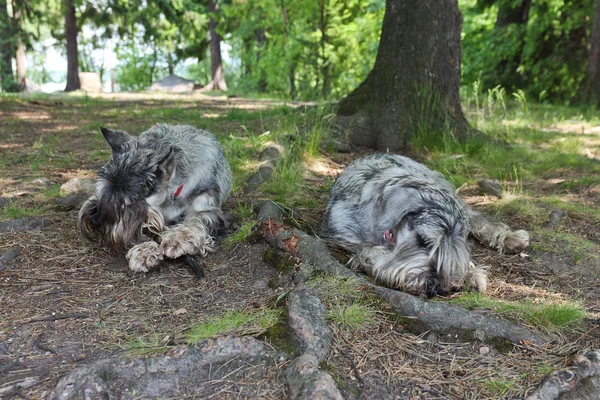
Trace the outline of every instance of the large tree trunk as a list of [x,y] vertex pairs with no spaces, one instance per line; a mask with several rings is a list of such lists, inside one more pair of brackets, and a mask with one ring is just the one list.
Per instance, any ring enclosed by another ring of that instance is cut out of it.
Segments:
[[337,120],[342,129],[347,129],[348,139],[355,144],[369,147],[384,151],[388,150],[395,151],[406,147],[410,138],[420,133],[441,134],[450,129],[457,139],[463,140],[476,131],[470,127],[464,116],[459,99],[461,50],[461,32],[462,20],[456,0],[387,0],[379,47],[374,67],[362,84],[349,95],[341,101]]
[[75,11],[74,0],[65,0],[66,9],[65,18],[65,28],[67,47],[67,82],[65,91],[73,91],[80,88],[78,60],[77,37],[78,33]]
[[17,90],[17,86],[14,79],[12,64],[12,59],[14,52],[14,46],[12,24],[8,12],[7,4],[6,0],[0,0],[0,80],[2,90],[6,92],[13,92]]
[[218,12],[219,7],[218,0],[208,0],[208,10],[210,14],[209,28],[210,30],[210,41],[211,63],[211,72],[212,80],[209,85],[211,90],[221,90],[226,91],[227,87],[223,72],[221,53],[221,46],[220,46],[222,38],[216,31],[217,26],[217,22],[215,18],[215,13]]
[[597,0],[594,19],[589,47],[588,62],[586,72],[584,79],[581,83],[577,93],[572,100],[572,104],[594,104],[600,108],[600,32],[600,0]]
[[21,21],[22,12],[17,1],[13,0],[12,4],[13,8],[13,26],[16,42],[16,52],[15,56],[16,62],[16,73],[18,90],[23,92],[26,88],[26,58],[24,45],[22,40]]

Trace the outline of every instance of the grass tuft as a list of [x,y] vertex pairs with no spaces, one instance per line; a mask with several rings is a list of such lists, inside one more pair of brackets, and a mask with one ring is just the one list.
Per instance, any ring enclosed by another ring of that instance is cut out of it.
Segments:
[[190,328],[187,334],[187,339],[189,344],[193,344],[202,340],[225,334],[241,333],[246,334],[259,334],[264,332],[277,323],[281,312],[276,310],[265,308],[257,310],[228,311],[218,316],[208,318],[202,322]]
[[232,249],[238,244],[247,240],[247,238],[251,235],[253,230],[257,223],[256,221],[247,221],[240,226],[236,232],[226,238],[223,243],[223,247],[228,250]]
[[21,206],[14,203],[10,203],[5,205],[3,209],[0,209],[0,219],[10,220],[28,217],[38,217],[44,215],[45,211],[46,211],[44,207],[40,206],[29,207]]
[[543,331],[549,332],[553,332],[576,326],[588,316],[585,311],[579,303],[571,302],[558,303],[554,302],[548,303],[535,303],[529,300],[521,302],[511,302],[498,300],[481,294],[476,292],[469,292],[449,300],[450,303],[462,306],[471,309],[487,309],[514,318],[521,320]]

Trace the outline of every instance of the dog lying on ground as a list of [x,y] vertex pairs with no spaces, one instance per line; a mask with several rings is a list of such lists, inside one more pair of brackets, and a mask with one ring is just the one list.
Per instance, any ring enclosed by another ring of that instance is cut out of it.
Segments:
[[96,194],[86,201],[79,212],[78,225],[84,236],[91,240],[101,239],[113,247],[129,250],[126,255],[131,270],[146,272],[166,257],[172,259],[186,255],[199,254],[203,255],[212,250],[214,234],[223,222],[221,206],[228,197],[232,186],[231,172],[220,145],[215,137],[207,131],[197,129],[192,126],[157,124],[137,137],[131,136],[123,131],[100,128],[112,151],[112,159],[101,169],[96,186]]
[[351,163],[338,178],[332,190],[325,217],[323,235],[332,244],[342,247],[353,254],[351,263],[354,267],[359,268],[386,286],[423,296],[448,293],[461,288],[465,282],[480,291],[485,291],[487,282],[486,270],[471,263],[467,237],[470,233],[482,242],[502,252],[519,253],[530,244],[528,232],[521,230],[513,231],[505,224],[493,221],[484,215],[473,210],[459,198],[454,187],[440,174],[406,157],[389,154],[373,154],[358,159]]

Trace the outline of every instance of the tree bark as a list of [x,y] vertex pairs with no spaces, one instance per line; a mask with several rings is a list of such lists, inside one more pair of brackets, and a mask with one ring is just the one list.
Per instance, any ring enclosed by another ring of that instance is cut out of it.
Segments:
[[78,58],[77,39],[78,32],[75,11],[74,0],[65,0],[66,11],[65,12],[65,30],[67,46],[67,83],[65,89],[68,92],[80,89]]
[[341,128],[346,130],[351,143],[384,151],[395,151],[407,147],[409,140],[420,132],[441,134],[450,130],[458,140],[465,140],[471,133],[477,133],[467,122],[462,110],[459,97],[460,82],[461,40],[462,17],[458,9],[457,0],[387,0],[379,48],[374,67],[362,84],[340,102],[337,121]]
[[326,56],[326,45],[328,44],[327,27],[327,11],[325,3],[325,0],[320,0],[319,28],[321,32],[321,38],[320,42],[321,52],[321,71],[323,83],[322,86],[322,94],[323,98],[327,98],[329,94],[331,89],[329,72],[330,66],[329,62]]
[[[259,29],[255,30],[256,42],[257,42],[256,61],[258,65],[262,55],[266,46],[266,33],[264,27]],[[264,77],[264,72],[259,65],[258,72],[260,73],[260,77],[258,81],[258,89],[260,93],[265,93],[267,89],[267,83],[265,75]],[[262,23],[263,18],[261,18]]]
[[597,0],[589,47],[588,60],[585,77],[581,83],[578,91],[570,103],[574,104],[594,104],[598,107],[600,107],[600,34],[600,0]]
[[511,24],[525,24],[528,20],[529,10],[531,6],[531,0],[521,0],[521,3],[516,7],[508,7],[504,6],[499,8],[496,22],[495,27],[500,28],[505,27]]
[[15,56],[16,62],[16,82],[19,91],[24,91],[26,88],[25,77],[26,79],[26,58],[24,45],[22,40],[21,21],[22,11],[18,6],[17,2],[13,0],[12,2],[13,10],[13,26],[16,43],[16,52]]
[[210,41],[211,63],[211,74],[212,80],[210,84],[212,86],[210,90],[221,90],[226,91],[227,87],[223,72],[221,53],[221,46],[220,46],[222,38],[217,32],[217,22],[214,14],[218,12],[219,6],[218,0],[208,0],[208,10],[210,14],[209,28],[210,30]]
[[14,78],[12,66],[12,60],[14,52],[14,41],[12,25],[8,12],[7,4],[6,0],[0,0],[0,77],[1,87],[4,92],[13,92],[18,90]]
[[284,0],[280,0],[280,5],[283,23],[284,29],[284,33],[286,41],[286,49],[284,49],[284,55],[288,60],[289,64],[288,77],[288,81],[291,100],[295,100],[297,95],[297,90],[295,84],[295,61],[289,57],[286,54],[289,43],[289,21],[287,13],[287,9]]

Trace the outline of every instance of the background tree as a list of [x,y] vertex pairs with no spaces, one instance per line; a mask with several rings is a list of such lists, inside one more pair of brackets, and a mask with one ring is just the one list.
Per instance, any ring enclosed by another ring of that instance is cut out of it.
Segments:
[[[459,139],[465,139],[472,130],[464,117],[459,98],[460,83],[461,35],[462,20],[456,0],[387,0],[379,48],[373,69],[361,85],[339,103],[338,122],[347,129],[348,138],[353,143],[378,149],[394,151],[406,147],[409,139],[424,130],[442,133],[448,129]],[[427,126],[422,125],[426,120]]]
[[80,88],[79,73],[79,65],[77,41],[78,32],[75,6],[74,1],[76,0],[65,0],[65,32],[66,42],[67,64],[67,83],[64,91],[73,91]]
[[11,20],[8,10],[8,5],[6,0],[0,0],[0,78],[2,90],[6,92],[12,92],[17,90],[17,86],[14,77],[12,65],[12,61],[15,45],[15,37]]
[[597,0],[590,40],[587,65],[585,76],[581,83],[577,93],[572,102],[574,104],[594,104],[600,108],[600,0]]
[[223,70],[223,66],[221,52],[221,42],[222,38],[218,31],[218,23],[217,23],[219,7],[219,0],[208,0],[208,9],[210,21],[209,23],[210,35],[211,74],[211,82],[202,89],[205,90],[222,90],[226,91],[227,87]]

